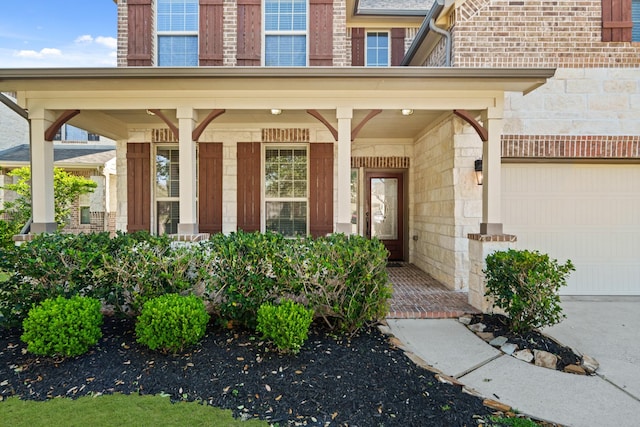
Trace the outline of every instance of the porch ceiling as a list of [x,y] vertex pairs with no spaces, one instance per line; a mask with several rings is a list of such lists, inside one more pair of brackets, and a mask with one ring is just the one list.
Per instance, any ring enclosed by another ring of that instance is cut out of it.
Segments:
[[[147,109],[158,109],[177,125],[176,108],[194,108],[198,113],[198,120],[203,120],[212,109],[225,109],[226,113],[215,119],[211,126],[233,127],[240,126],[302,126],[319,122],[305,111],[318,110],[331,125],[337,127],[336,108],[346,107],[354,109],[352,127],[356,127],[372,109],[381,109],[382,113],[373,118],[358,134],[358,138],[414,138],[444,113],[457,109],[474,111],[501,106],[505,91],[528,92],[545,83],[554,73],[554,69],[476,69],[397,67],[380,69],[352,67],[346,68],[266,68],[262,67],[210,68],[154,68],[57,69],[0,69],[0,91],[17,92],[19,105],[31,111],[48,111],[81,110],[69,123],[115,139],[127,138],[127,129],[164,125],[159,117],[147,114]],[[283,109],[283,114],[275,116],[270,114],[270,108]],[[403,116],[400,109],[414,109],[414,115]]]

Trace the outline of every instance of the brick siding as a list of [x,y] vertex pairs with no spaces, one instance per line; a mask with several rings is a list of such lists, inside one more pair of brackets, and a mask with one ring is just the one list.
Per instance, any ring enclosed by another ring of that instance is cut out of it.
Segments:
[[572,158],[591,159],[640,159],[640,136],[590,135],[502,135],[502,158],[523,158],[532,159],[537,158],[554,159],[563,158],[568,159]]

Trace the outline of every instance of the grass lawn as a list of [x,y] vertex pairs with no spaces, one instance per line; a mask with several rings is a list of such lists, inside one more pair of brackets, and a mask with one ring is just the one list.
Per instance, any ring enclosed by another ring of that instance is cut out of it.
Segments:
[[3,425],[36,427],[57,425],[72,426],[91,426],[95,427],[120,425],[151,426],[179,426],[254,427],[267,427],[268,423],[254,419],[244,422],[232,417],[231,412],[193,402],[183,402],[172,404],[168,397],[114,394],[95,397],[86,396],[75,400],[64,398],[57,398],[43,402],[26,401],[13,397],[0,403],[0,417]]

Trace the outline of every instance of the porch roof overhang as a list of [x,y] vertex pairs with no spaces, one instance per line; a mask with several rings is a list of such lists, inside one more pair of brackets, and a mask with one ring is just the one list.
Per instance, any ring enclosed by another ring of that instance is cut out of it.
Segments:
[[[69,123],[114,139],[125,139],[129,128],[158,124],[158,118],[145,114],[149,110],[162,110],[171,121],[176,120],[175,109],[185,107],[202,111],[201,120],[213,109],[223,109],[227,112],[214,122],[236,125],[267,122],[277,125],[285,123],[318,123],[305,111],[320,110],[330,123],[335,123],[335,109],[345,107],[354,109],[354,120],[364,117],[373,109],[380,109],[384,112],[372,120],[360,137],[392,137],[413,138],[445,112],[449,113],[456,109],[464,109],[473,112],[501,106],[505,92],[527,93],[542,85],[554,75],[555,69],[545,68],[500,69],[399,67],[383,68],[345,67],[282,68],[252,67],[207,67],[185,68],[137,67],[133,68],[0,69],[0,91],[16,91],[19,105],[28,110],[29,114],[78,110],[82,112],[71,119]],[[399,127],[400,109],[412,109],[416,112]],[[266,112],[272,108],[284,109],[288,113],[273,117]]]

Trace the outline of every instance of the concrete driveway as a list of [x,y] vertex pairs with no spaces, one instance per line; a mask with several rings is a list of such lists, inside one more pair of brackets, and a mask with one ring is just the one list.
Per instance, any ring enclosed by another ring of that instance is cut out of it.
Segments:
[[563,297],[561,306],[566,317],[560,324],[547,328],[544,332],[578,352],[594,357],[600,364],[597,374],[626,392],[636,399],[640,400],[640,295],[631,297]]

